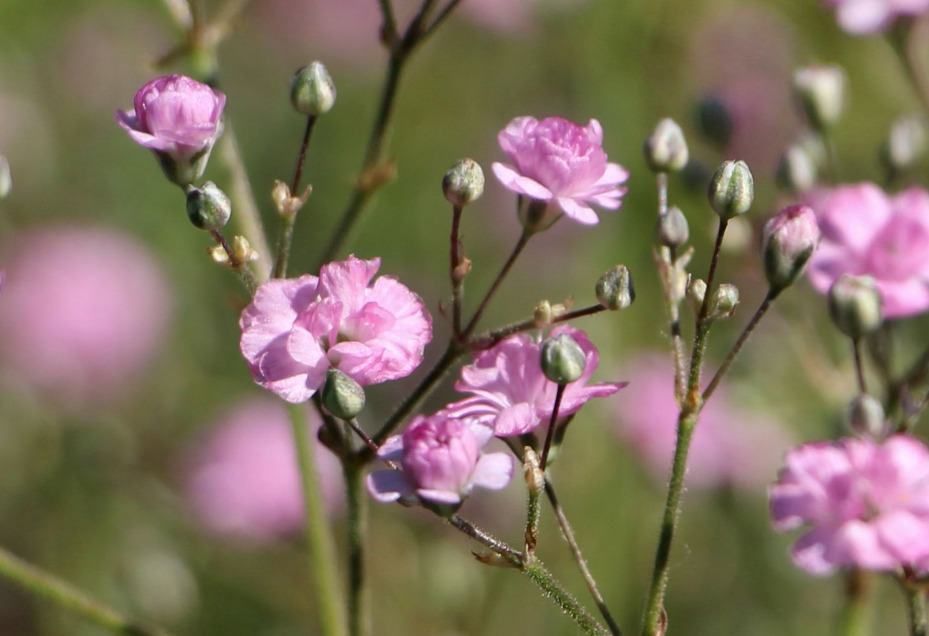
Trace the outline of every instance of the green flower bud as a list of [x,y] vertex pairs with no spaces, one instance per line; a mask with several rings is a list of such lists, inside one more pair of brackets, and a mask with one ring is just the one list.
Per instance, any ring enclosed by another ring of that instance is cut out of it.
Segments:
[[731,138],[733,129],[733,121],[729,109],[725,103],[717,94],[706,94],[697,104],[695,116],[697,126],[701,134],[720,148],[727,146]]
[[575,340],[567,332],[543,341],[541,349],[541,367],[545,375],[549,380],[558,384],[566,384],[580,378],[584,372],[586,365],[586,357],[584,352]]
[[300,113],[310,116],[318,116],[330,111],[336,100],[336,89],[334,83],[325,66],[320,61],[315,61],[297,71],[291,81],[291,101],[294,108]]
[[846,422],[850,431],[856,435],[869,437],[878,440],[882,440],[887,432],[884,408],[878,400],[866,393],[861,393],[849,402],[846,412]]
[[695,278],[690,281],[687,290],[687,296],[692,308],[698,315],[704,301],[705,295],[707,290],[707,286],[705,281],[699,278]]
[[447,200],[455,206],[462,207],[478,199],[483,193],[485,182],[484,174],[480,165],[472,159],[466,158],[458,161],[451,167],[444,177],[442,183],[443,192]]
[[803,271],[820,241],[821,234],[814,211],[805,205],[788,206],[776,216],[767,222],[762,231],[762,251],[765,274],[772,292],[776,294],[793,283]]
[[8,160],[4,156],[0,155],[0,199],[4,199],[10,192],[12,188],[12,180],[10,168]]
[[882,319],[881,311],[882,299],[873,279],[868,276],[857,276],[845,274],[837,279],[828,292],[828,301],[831,318],[840,331],[851,338],[857,340],[873,332],[881,325]]
[[646,163],[653,172],[676,172],[682,169],[687,164],[689,155],[688,147],[683,132],[678,124],[670,118],[665,118],[660,121],[651,135],[646,139],[643,150]]
[[672,206],[663,214],[659,216],[657,224],[657,235],[659,244],[668,247],[677,248],[685,244],[689,238],[689,226],[686,218],[680,208],[676,206]]
[[793,83],[795,93],[808,121],[813,128],[821,132],[826,130],[836,123],[844,110],[846,77],[843,68],[833,65],[815,65],[798,69],[794,74]]
[[231,216],[231,201],[223,191],[211,181],[207,181],[201,188],[189,187],[187,194],[186,206],[188,216],[193,225],[200,229],[211,231],[218,230],[225,226]]
[[745,213],[751,208],[754,196],[753,177],[745,161],[738,161],[725,161],[716,171],[711,180],[708,191],[709,202],[713,210],[724,220],[728,220]]
[[332,415],[342,420],[353,420],[365,407],[365,393],[363,388],[349,376],[337,369],[331,368],[327,373],[326,381],[323,387],[321,396],[323,405]]
[[815,186],[818,176],[818,171],[815,161],[801,145],[792,143],[781,156],[776,170],[776,180],[779,186],[786,190],[797,193],[806,192]]
[[635,293],[631,275],[627,267],[623,265],[617,265],[603,274],[598,280],[595,287],[596,297],[603,307],[610,310],[619,310],[624,309],[631,305],[635,298]]
[[729,284],[721,284],[716,290],[713,295],[710,302],[709,315],[711,319],[716,319],[727,318],[732,316],[740,300],[740,294],[738,289],[735,285]]

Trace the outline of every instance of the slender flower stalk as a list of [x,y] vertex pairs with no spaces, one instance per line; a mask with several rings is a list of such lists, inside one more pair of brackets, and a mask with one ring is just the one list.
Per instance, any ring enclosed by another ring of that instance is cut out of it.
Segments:
[[872,633],[870,626],[870,588],[868,574],[861,569],[855,568],[846,573],[846,602],[840,618],[841,626],[839,633],[845,636],[867,636]]
[[731,350],[703,393],[702,398],[704,402],[713,394],[729,367],[736,357],[758,323],[768,310],[774,298],[770,292],[764,299],[749,322],[746,326]]
[[460,339],[461,331],[463,290],[463,272],[458,271],[461,263],[459,231],[461,216],[463,209],[462,205],[454,205],[451,235],[450,240],[450,274],[452,286],[453,304],[453,338]]
[[363,482],[363,467],[359,462],[349,460],[342,462],[346,481],[348,510],[349,594],[348,607],[350,636],[364,636],[371,633],[369,603],[364,564],[364,540],[366,535],[367,517],[367,498],[364,493]]
[[863,363],[861,353],[861,343],[860,339],[854,339],[852,342],[853,356],[857,382],[860,393],[868,393],[868,391],[864,374]]
[[[291,247],[296,214],[282,216],[282,225],[278,242],[272,277],[277,278],[285,278]],[[308,115],[307,121],[296,164],[294,176],[291,183],[290,192],[293,196],[297,196],[303,171],[305,166],[307,149],[318,117],[314,115]]]
[[552,411],[540,461],[540,468],[544,473],[547,466],[547,462],[551,447],[558,418],[560,405],[565,391],[566,384],[561,382],[558,386]]
[[929,636],[929,614],[927,614],[926,595],[926,591],[922,586],[910,584],[904,582],[903,584],[908,606],[909,632],[911,636]]
[[462,332],[462,338],[466,340],[474,330],[487,307],[503,281],[532,236],[532,232],[524,231],[520,236],[513,250],[494,281],[472,318]]

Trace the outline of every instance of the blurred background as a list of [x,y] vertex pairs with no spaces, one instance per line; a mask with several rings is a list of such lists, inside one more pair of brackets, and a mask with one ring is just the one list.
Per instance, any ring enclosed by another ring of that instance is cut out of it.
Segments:
[[[238,350],[238,314],[249,299],[236,277],[208,258],[209,237],[186,221],[182,195],[115,122],[114,110],[130,108],[135,91],[155,75],[186,71],[183,62],[158,70],[153,63],[183,40],[164,4],[153,0],[4,0],[0,5],[0,152],[11,164],[13,190],[0,203],[0,266],[7,274],[0,296],[0,544],[127,612],[188,635],[293,636],[320,633],[299,530],[300,511],[284,413],[278,402],[253,384]],[[754,211],[728,235],[719,281],[738,284],[744,305],[710,339],[710,368],[715,368],[766,291],[757,256],[757,229],[789,199],[773,186],[778,156],[803,130],[789,91],[792,69],[815,61],[841,64],[849,75],[849,109],[835,136],[840,181],[880,180],[878,150],[892,120],[919,107],[890,47],[880,36],[855,38],[840,31],[830,10],[815,0],[725,1],[613,0],[469,0],[414,57],[403,78],[389,145],[398,177],[382,189],[346,253],[382,258],[381,274],[395,275],[422,297],[433,315],[436,334],[423,367],[408,380],[370,388],[363,422],[372,431],[443,352],[449,330],[435,308],[450,295],[447,273],[450,209],[440,190],[444,171],[461,156],[478,159],[489,178],[484,197],[465,211],[462,240],[473,265],[466,302],[472,311],[520,234],[513,197],[492,178],[490,163],[505,160],[495,134],[517,115],[601,121],[607,154],[632,172],[623,206],[592,229],[564,220],[533,240],[483,321],[489,327],[529,317],[539,300],[593,305],[596,278],[616,263],[627,264],[636,280],[637,301],[630,309],[577,321],[602,351],[595,380],[630,380],[626,390],[587,406],[575,420],[554,472],[559,493],[605,597],[628,633],[638,627],[656,543],[673,426],[666,319],[652,257],[656,202],[654,179],[641,160],[641,143],[661,117],[675,117],[687,134],[694,165],[670,180],[671,200],[687,213],[695,252],[693,272],[705,274],[717,219],[705,203],[706,178],[725,157],[748,160],[757,181]],[[790,444],[841,435],[842,411],[855,386],[847,343],[829,326],[825,301],[803,280],[781,298],[739,359],[698,434],[668,597],[672,634],[823,634],[834,628],[842,606],[844,577],[813,579],[792,566],[787,551],[794,537],[775,534],[768,520],[766,490]],[[290,272],[303,272],[319,259],[358,175],[385,67],[376,0],[252,0],[219,50],[219,87],[227,94],[226,123],[236,135],[270,238],[278,233],[269,192],[274,179],[290,180],[304,123],[288,103],[288,81],[298,67],[320,58],[338,85],[338,103],[316,126],[305,175],[314,190],[297,223]],[[572,634],[574,626],[517,572],[481,566],[470,555],[477,546],[420,510],[372,504],[368,552],[375,634]],[[96,635],[104,632],[0,580],[0,635]],[[509,542],[520,544],[526,517],[519,479],[505,492],[476,494],[460,512]],[[539,555],[578,598],[586,599],[582,581],[546,508]],[[874,578],[874,633],[903,633],[904,602],[890,581]],[[339,470],[319,450],[328,507],[341,549],[345,528]],[[701,105],[727,111],[731,130],[712,139],[696,115]],[[230,171],[215,152],[206,176],[226,189]],[[427,405],[433,411],[455,397],[450,380]],[[914,344],[927,327],[924,317],[903,326]],[[206,2],[209,16],[224,3]]]

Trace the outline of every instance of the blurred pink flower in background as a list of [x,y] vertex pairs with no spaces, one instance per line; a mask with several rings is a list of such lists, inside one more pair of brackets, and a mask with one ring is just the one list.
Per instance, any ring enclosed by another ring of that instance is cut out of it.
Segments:
[[770,489],[770,505],[775,527],[779,530],[788,530],[803,526],[811,527],[794,545],[791,555],[796,565],[814,575],[825,575],[843,567],[858,567],[868,570],[897,571],[902,567],[911,567],[924,572],[929,568],[929,449],[920,441],[907,435],[897,435],[883,442],[849,438],[838,441],[806,444],[790,451],[777,481]]
[[[197,521],[210,532],[250,539],[267,540],[297,531],[304,525],[303,498],[292,428],[286,406],[273,398],[256,398],[242,401],[225,411],[193,444],[184,460],[184,472],[186,496]],[[332,514],[341,508],[343,484],[338,459],[316,441],[318,422],[308,411],[307,425],[315,445],[317,471],[327,511]]]
[[113,229],[71,226],[58,226],[32,230],[12,239],[0,253],[0,259],[6,271],[0,314],[0,360],[11,381],[24,384],[59,405],[86,406],[108,403],[133,386],[164,342],[173,304],[170,290],[160,266],[145,246],[130,236]]
[[499,144],[513,164],[493,163],[492,168],[497,178],[507,189],[534,200],[548,202],[572,219],[586,225],[598,224],[599,219],[590,204],[613,210],[618,209],[626,189],[618,185],[628,180],[629,172],[618,164],[608,162],[606,154],[602,147],[603,131],[598,121],[593,119],[584,127],[559,117],[551,117],[540,120],[526,116],[514,118],[498,136]]
[[347,259],[322,266],[319,277],[305,275],[297,279],[271,279],[260,286],[252,302],[242,313],[240,321],[242,332],[240,346],[256,383],[295,404],[307,400],[323,385],[329,367],[337,368],[363,386],[406,377],[422,362],[423,350],[432,337],[431,318],[418,296],[391,276],[382,276],[368,287],[380,265],[380,259],[362,260],[352,256]]
[[929,0],[823,0],[835,9],[838,23],[846,32],[856,35],[864,35],[887,29],[897,18],[910,18],[917,17],[929,10]]
[[890,197],[873,183],[861,183],[811,192],[806,195],[807,203],[817,214],[823,238],[810,263],[808,272],[812,284],[820,293],[826,293],[833,282],[842,274],[869,275],[874,279],[883,301],[882,310],[884,318],[902,318],[926,311],[929,307],[929,194],[921,188],[915,187]]
[[[503,437],[527,433],[550,419],[558,386],[546,378],[541,367],[540,355],[541,343],[525,334],[516,334],[501,341],[491,349],[480,353],[472,364],[462,368],[461,377],[455,384],[456,391],[473,394],[444,408],[451,417],[473,417],[492,428],[495,436]],[[568,333],[586,354],[586,365],[583,375],[577,380],[566,385],[558,415],[564,417],[575,413],[591,398],[612,395],[627,383],[601,383],[585,385],[598,366],[598,351],[583,331],[564,325],[551,330],[550,337]]]
[[[746,489],[760,489],[774,478],[783,453],[789,447],[789,437],[783,429],[765,416],[736,408],[723,387],[719,387],[704,406],[694,434],[688,460],[687,484],[693,487],[707,489],[731,486]],[[667,483],[675,446],[678,411],[674,397],[674,372],[670,359],[655,355],[644,355],[625,368],[624,375],[630,378],[628,387],[614,403],[617,434],[646,465],[657,481]]]

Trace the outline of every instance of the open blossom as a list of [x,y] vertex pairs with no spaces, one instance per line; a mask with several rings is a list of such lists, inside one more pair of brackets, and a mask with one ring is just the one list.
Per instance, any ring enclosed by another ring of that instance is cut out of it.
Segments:
[[[530,432],[541,424],[550,420],[558,385],[546,378],[541,367],[541,344],[525,334],[516,334],[503,340],[492,348],[479,354],[473,363],[463,368],[454,389],[472,395],[447,406],[445,410],[454,417],[473,417],[493,428],[494,435],[504,437]],[[586,358],[586,366],[582,375],[575,381],[566,384],[558,414],[563,417],[575,413],[591,398],[612,395],[627,383],[608,383],[586,384],[598,365],[598,352],[584,332],[565,325],[551,330],[552,338],[567,333],[578,343]]]
[[849,33],[856,35],[870,34],[888,28],[894,20],[903,17],[916,17],[929,10],[929,0],[825,0],[825,2],[835,8],[838,21],[841,27]]
[[226,99],[224,94],[186,76],[172,75],[153,79],[142,87],[133,98],[133,110],[116,112],[117,121],[137,143],[156,152],[168,177],[183,186],[202,176],[210,150],[222,131],[221,118]]
[[[782,428],[762,415],[737,408],[724,387],[720,386],[704,406],[694,433],[689,455],[687,483],[696,488],[707,489],[732,486],[748,490],[759,490],[774,477],[783,452],[790,443]],[[624,370],[630,379],[629,386],[615,402],[615,431],[645,464],[657,482],[666,484],[674,452],[678,414],[674,393],[674,371],[670,359],[657,355],[644,355]]]
[[820,293],[827,293],[831,285],[842,274],[867,275],[873,278],[882,297],[884,318],[906,317],[929,310],[929,194],[923,188],[913,187],[892,197],[870,182],[811,192],[806,203],[816,212],[823,240],[811,259],[808,270],[811,283]]
[[402,468],[377,471],[368,476],[367,485],[371,495],[381,502],[400,501],[407,504],[422,502],[454,506],[461,503],[474,487],[502,489],[510,482],[514,468],[514,459],[505,452],[483,454],[482,449],[493,436],[493,430],[473,418],[457,419],[443,411],[430,416],[417,416],[402,435],[390,437],[381,448],[378,454],[383,459],[396,462]]
[[[288,414],[282,403],[270,398],[247,400],[235,405],[218,418],[202,438],[196,441],[185,459],[185,489],[187,498],[198,522],[206,529],[220,534],[256,539],[268,539],[293,532],[302,527],[304,519],[303,497],[293,435]],[[317,444],[316,466],[326,507],[331,513],[341,505],[342,479],[339,462],[331,452]],[[308,421],[307,425],[315,430],[319,423]]]
[[629,172],[618,164],[608,162],[602,143],[603,132],[599,122],[593,119],[584,127],[559,117],[551,117],[541,120],[525,116],[514,118],[498,136],[499,144],[513,164],[494,163],[492,167],[495,175],[507,189],[534,200],[547,202],[574,220],[587,225],[597,224],[599,220],[590,204],[609,209],[619,209],[626,188],[618,186],[628,180]]
[[907,566],[922,572],[929,569],[929,451],[923,443],[908,435],[896,435],[883,442],[850,438],[835,442],[819,442],[800,446],[788,454],[778,480],[770,489],[770,507],[775,527],[781,531],[809,525],[808,531],[793,545],[792,556],[795,564],[811,574],[824,575],[844,567],[856,567],[868,570],[895,571]]
[[249,365],[254,381],[292,403],[307,401],[323,384],[329,367],[337,368],[363,386],[406,377],[421,363],[424,347],[432,338],[431,319],[420,298],[393,277],[383,276],[369,285],[380,265],[380,259],[362,260],[350,255],[349,260],[330,263],[321,267],[320,276],[305,275],[296,279],[271,279],[260,286],[252,302],[242,313],[240,320],[242,332],[240,348]]

